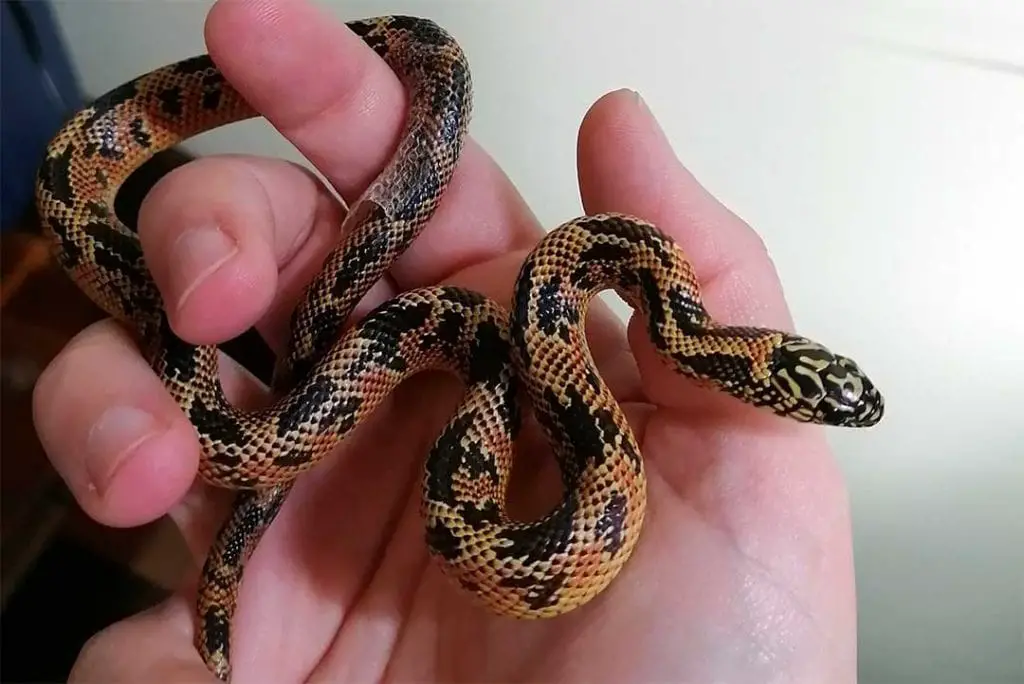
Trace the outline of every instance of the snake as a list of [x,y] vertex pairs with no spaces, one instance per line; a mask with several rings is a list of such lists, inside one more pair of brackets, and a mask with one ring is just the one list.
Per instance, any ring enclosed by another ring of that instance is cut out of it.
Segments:
[[[276,362],[269,405],[256,409],[236,408],[225,395],[219,380],[218,345],[191,344],[174,333],[136,232],[117,217],[113,203],[124,180],[154,155],[212,128],[259,116],[205,53],[150,71],[98,97],[63,124],[45,152],[36,180],[36,207],[60,268],[107,314],[134,330],[140,350],[196,430],[201,449],[199,479],[235,492],[235,500],[205,559],[197,592],[195,647],[208,669],[223,681],[231,678],[230,632],[245,565],[299,477],[333,451],[407,379],[424,371],[445,371],[462,381],[461,400],[422,462],[421,507],[427,549],[446,577],[496,615],[525,619],[555,618],[591,601],[613,581],[636,547],[644,521],[647,489],[641,446],[587,348],[584,324],[591,299],[608,289],[618,293],[640,317],[661,362],[683,377],[789,420],[841,427],[870,427],[882,420],[882,394],[855,361],[809,338],[782,330],[720,323],[706,310],[695,270],[680,246],[658,227],[639,217],[616,213],[583,215],[544,233],[524,260],[507,305],[469,289],[439,284],[401,292],[350,325],[354,307],[414,241],[434,215],[461,157],[471,114],[472,84],[467,57],[451,34],[430,19],[392,14],[345,24],[394,71],[408,93],[407,116],[396,149],[378,175],[344,213],[338,238],[291,314],[289,346]],[[528,403],[560,469],[563,494],[548,512],[532,520],[515,519],[507,510],[506,493],[527,407]]]

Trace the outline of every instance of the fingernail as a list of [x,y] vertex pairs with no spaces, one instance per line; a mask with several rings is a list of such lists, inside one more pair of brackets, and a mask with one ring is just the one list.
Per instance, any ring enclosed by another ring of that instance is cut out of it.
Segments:
[[231,237],[214,225],[190,229],[181,234],[174,243],[171,250],[173,287],[178,293],[177,303],[180,307],[191,293],[208,277],[213,273],[238,251],[238,245]]
[[639,92],[634,90],[632,93],[635,99],[635,103],[638,108],[644,115],[648,124],[656,135],[663,140],[667,140],[665,132],[657,118],[646,101]]
[[111,408],[104,412],[92,427],[87,438],[85,466],[92,485],[98,492],[103,493],[109,486],[117,472],[143,442],[159,433],[159,425],[152,415],[140,409],[122,406]]

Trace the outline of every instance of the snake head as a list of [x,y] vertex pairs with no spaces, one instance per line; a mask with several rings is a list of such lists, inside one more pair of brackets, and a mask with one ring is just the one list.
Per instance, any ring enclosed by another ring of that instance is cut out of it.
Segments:
[[834,353],[816,342],[797,336],[786,336],[775,352],[774,371],[771,380],[772,386],[781,396],[785,415],[807,422],[846,427],[869,427],[878,423],[884,414],[884,399],[874,384],[852,359]]

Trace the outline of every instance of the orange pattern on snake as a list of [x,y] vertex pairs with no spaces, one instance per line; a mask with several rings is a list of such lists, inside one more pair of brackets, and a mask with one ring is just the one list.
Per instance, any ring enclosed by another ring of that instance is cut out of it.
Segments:
[[[200,476],[207,482],[241,492],[206,561],[199,593],[196,646],[209,668],[224,680],[230,676],[229,630],[246,561],[298,476],[332,450],[406,378],[426,369],[445,369],[465,381],[464,399],[425,460],[422,507],[428,548],[446,573],[496,613],[526,618],[555,616],[589,601],[608,585],[634,550],[644,518],[646,488],[641,451],[613,396],[595,369],[582,332],[587,303],[596,292],[614,288],[645,317],[651,340],[666,362],[685,376],[796,421],[848,426],[872,426],[882,417],[883,399],[855,363],[810,340],[781,331],[723,326],[712,320],[702,304],[697,280],[683,252],[654,226],[633,217],[611,214],[573,219],[549,233],[523,263],[510,310],[476,293],[450,287],[430,287],[398,295],[349,329],[342,328],[356,304],[410,244],[433,215],[461,153],[471,110],[471,80],[465,57],[456,42],[432,21],[392,15],[348,24],[402,78],[410,93],[409,118],[393,158],[347,215],[342,237],[292,317],[290,354],[280,360],[274,386],[280,398],[266,409],[246,412],[229,405],[219,384],[216,347],[187,344],[171,331],[160,294],[146,267],[137,236],[114,215],[114,198],[123,181],[150,156],[200,132],[257,115],[204,55],[148,73],[108,93],[71,119],[51,143],[37,179],[37,205],[62,267],[95,302],[137,331],[153,368],[196,428],[202,445]],[[517,394],[523,385],[552,447],[565,483],[561,502],[539,521],[511,520],[503,506],[521,417]]]

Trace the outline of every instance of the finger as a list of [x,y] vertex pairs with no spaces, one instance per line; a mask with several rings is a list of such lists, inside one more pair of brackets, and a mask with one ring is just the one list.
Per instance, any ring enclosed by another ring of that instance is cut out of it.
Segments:
[[[196,478],[200,450],[195,431],[123,328],[109,319],[88,327],[71,340],[39,377],[33,392],[33,419],[39,438],[50,460],[85,513],[102,524],[123,527],[145,524],[169,512],[183,499]],[[253,408],[266,401],[267,390],[240,366],[221,354],[220,379],[228,400],[242,409]]]
[[86,682],[128,683],[145,681],[188,682],[218,682],[202,662],[192,644],[193,620],[189,603],[181,595],[175,595],[160,605],[110,626],[92,637],[83,647],[69,677],[69,683]]
[[[407,115],[407,95],[397,76],[371,49],[327,12],[306,2],[291,0],[234,0],[218,2],[207,16],[206,37],[210,53],[231,84],[322,172],[348,203],[354,201],[382,169],[396,145]],[[477,145],[469,139],[449,189],[434,220],[392,272],[399,288],[407,289],[439,281],[463,267],[533,243],[539,235],[539,226],[507,177]]]
[[33,391],[34,423],[46,453],[83,510],[99,522],[114,526],[131,526],[146,523],[164,514],[185,492],[196,474],[199,451],[194,431],[122,328],[108,320],[91,326],[76,336],[42,373]]
[[[679,162],[658,123],[641,99],[632,91],[618,91],[605,96],[592,107],[581,126],[579,148],[579,177],[584,205],[589,213],[608,211],[629,213],[653,222],[677,242],[689,256],[701,284],[704,302],[710,314],[721,322],[787,328],[792,324],[777,275],[761,240],[753,230],[711,196]],[[638,364],[652,400],[670,405],[689,404],[696,391],[682,378],[666,372],[666,367],[655,355],[639,325],[630,325],[630,338],[634,341]]]
[[139,233],[147,262],[167,305],[170,322],[177,334],[194,343],[215,343],[230,339],[256,324],[274,348],[280,351],[287,315],[320,260],[337,238],[344,210],[315,174],[290,162],[247,156],[224,156],[199,159],[176,169],[160,180],[146,197],[140,210]]

